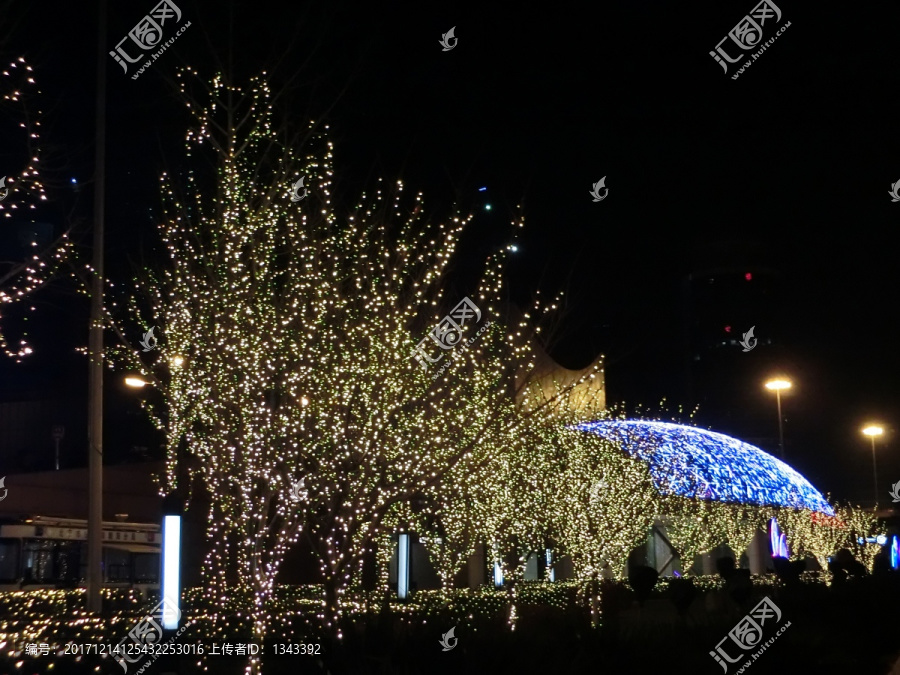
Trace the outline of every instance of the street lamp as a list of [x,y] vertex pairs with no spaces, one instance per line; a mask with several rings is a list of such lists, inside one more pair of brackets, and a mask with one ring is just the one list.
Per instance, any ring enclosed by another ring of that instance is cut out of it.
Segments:
[[777,402],[779,430],[779,445],[782,462],[785,458],[784,454],[783,433],[783,427],[781,407],[780,394],[781,390],[791,388],[792,383],[785,378],[775,378],[765,383],[766,388],[770,390],[774,390],[776,394]]
[[124,381],[127,386],[134,388],[142,388],[150,383],[137,376],[127,376]]
[[872,448],[873,472],[875,495],[875,505],[877,509],[878,491],[878,487],[877,470],[875,448],[875,437],[883,435],[883,427],[872,424],[861,430],[863,434],[870,437]]

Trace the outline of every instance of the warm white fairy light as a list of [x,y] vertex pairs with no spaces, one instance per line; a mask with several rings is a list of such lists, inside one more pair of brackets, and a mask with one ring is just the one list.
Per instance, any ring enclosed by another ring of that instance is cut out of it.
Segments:
[[[0,91],[3,95],[4,106],[14,108],[14,115],[23,119],[19,125],[24,135],[22,146],[27,153],[29,163],[17,174],[3,173],[8,194],[0,204],[0,216],[7,218],[22,217],[20,210],[35,211],[38,203],[47,199],[38,169],[40,162],[40,128],[43,115],[40,109],[35,109],[33,101],[40,93],[33,76],[33,69],[22,56],[8,64],[1,74]],[[0,349],[9,357],[20,360],[34,351],[28,343],[27,317],[18,346],[9,344],[3,330],[3,307],[19,303],[28,298],[51,279],[72,251],[72,245],[66,233],[45,250],[35,253],[26,261],[8,264],[5,268],[0,267]],[[9,171],[10,167],[2,166],[0,171]],[[13,143],[18,139],[4,139],[8,143]],[[31,247],[36,248],[37,244],[33,242]]]
[[[444,224],[425,221],[422,195],[407,199],[402,183],[379,186],[348,211],[333,204],[332,144],[313,122],[303,156],[275,122],[272,96],[264,75],[242,90],[217,77],[207,86],[190,67],[179,75],[194,125],[187,135],[187,154],[200,160],[211,154],[217,175],[187,174],[184,187],[165,174],[160,183],[168,211],[159,228],[169,258],[163,270],[136,281],[149,302],[130,299],[133,321],[119,331],[136,335],[152,324],[160,327],[159,351],[110,350],[122,365],[153,382],[167,409],[155,418],[167,435],[168,455],[164,493],[173,490],[182,471],[199,480],[212,498],[208,518],[208,554],[203,568],[207,597],[248,620],[259,643],[278,621],[275,586],[286,553],[303,539],[318,556],[326,593],[316,612],[323,625],[337,634],[341,613],[361,611],[358,589],[366,556],[375,553],[380,589],[386,589],[393,533],[412,530],[424,538],[446,588],[479,542],[497,542],[500,566],[510,583],[509,625],[515,627],[517,587],[526,555],[552,542],[572,556],[579,577],[588,577],[608,563],[616,575],[656,514],[684,514],[694,508],[657,496],[645,465],[621,455],[610,443],[566,427],[596,417],[602,406],[574,406],[568,391],[600,380],[602,364],[571,385],[555,388],[535,379],[538,357],[530,340],[560,300],[538,301],[519,321],[503,326],[505,252],[491,258],[470,297],[493,324],[476,341],[444,354],[453,364],[435,380],[412,357],[413,347],[460,298],[445,293],[448,266],[471,216],[456,215]],[[715,516],[716,536],[745,538],[734,516]],[[309,193],[301,203],[290,202],[290,187],[302,175]],[[693,525],[679,534],[687,551],[705,534]],[[306,499],[291,500],[292,485],[303,477]],[[193,85],[204,89],[202,102],[190,97]],[[591,495],[600,479],[609,487]],[[712,505],[714,514],[731,513]]]
[[[445,225],[424,222],[421,194],[410,210],[401,181],[390,187],[381,183],[348,213],[332,204],[332,144],[310,124],[309,152],[299,157],[273,122],[271,93],[263,75],[244,91],[217,77],[205,88],[206,103],[191,100],[187,83],[204,86],[192,69],[180,75],[195,124],[187,136],[188,155],[214,152],[219,170],[214,182],[190,173],[184,197],[167,175],[160,182],[169,212],[159,228],[169,256],[165,270],[139,282],[150,304],[131,303],[136,320],[130,327],[160,326],[159,361],[134,349],[116,353],[123,365],[154,380],[167,405],[168,471],[166,490],[175,488],[177,458],[192,455],[200,460],[189,468],[213,496],[208,523],[209,554],[203,567],[210,594],[224,601],[235,583],[250,591],[254,634],[260,641],[273,622],[273,587],[286,552],[303,537],[318,554],[326,593],[319,619],[335,632],[351,588],[360,581],[365,554],[377,551],[380,577],[385,582],[387,541],[396,528],[414,526],[423,531],[441,514],[448,527],[462,529],[464,523],[436,505],[444,495],[480,491],[469,538],[489,532],[505,541],[535,541],[548,533],[540,515],[554,451],[548,436],[576,419],[538,388],[527,385],[536,359],[529,341],[537,319],[524,319],[509,333],[500,327],[505,255],[493,256],[471,298],[494,323],[476,340],[446,356],[454,362],[436,381],[411,358],[414,345],[459,298],[444,296],[447,268],[470,217],[458,215]],[[541,483],[527,512],[515,513],[515,495],[503,477],[522,487],[537,473]],[[291,203],[288,188],[303,175],[310,193],[302,203]],[[290,500],[291,485],[302,476],[309,499]],[[542,319],[553,304],[537,302],[529,315]],[[176,354],[184,358],[178,368],[164,366]],[[503,502],[502,514],[490,507],[497,498]],[[531,464],[518,461],[531,453],[536,457]]]

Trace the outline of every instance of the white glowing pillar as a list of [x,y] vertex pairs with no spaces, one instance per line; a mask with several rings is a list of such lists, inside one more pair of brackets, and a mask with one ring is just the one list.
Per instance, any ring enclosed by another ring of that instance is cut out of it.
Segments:
[[400,534],[398,544],[398,554],[397,581],[398,597],[401,599],[407,599],[409,588],[409,534]]
[[173,515],[166,515],[163,522],[163,540],[162,544],[163,564],[162,595],[164,603],[163,620],[163,628],[170,630],[177,630],[180,614],[180,554],[181,532],[181,516]]

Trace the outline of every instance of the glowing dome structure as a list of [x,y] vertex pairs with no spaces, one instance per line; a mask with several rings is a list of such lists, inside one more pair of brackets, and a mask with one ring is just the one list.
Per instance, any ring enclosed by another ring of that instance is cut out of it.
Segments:
[[820,492],[793,468],[757,447],[726,435],[693,427],[657,421],[625,420],[612,420],[580,424],[574,427],[595,434],[617,444],[627,455],[641,460],[647,464],[657,490],[663,494],[726,502],[805,509],[833,516],[835,512]]

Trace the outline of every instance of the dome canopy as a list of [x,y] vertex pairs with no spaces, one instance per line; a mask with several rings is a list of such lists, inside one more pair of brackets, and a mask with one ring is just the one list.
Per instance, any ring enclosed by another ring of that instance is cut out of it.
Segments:
[[633,420],[618,421],[614,420],[579,424],[575,428],[592,433],[615,443],[628,455],[648,464],[655,487],[661,493],[701,499],[803,509],[834,515],[834,511],[822,495],[797,471],[759,448],[728,436],[694,427],[662,422]]

